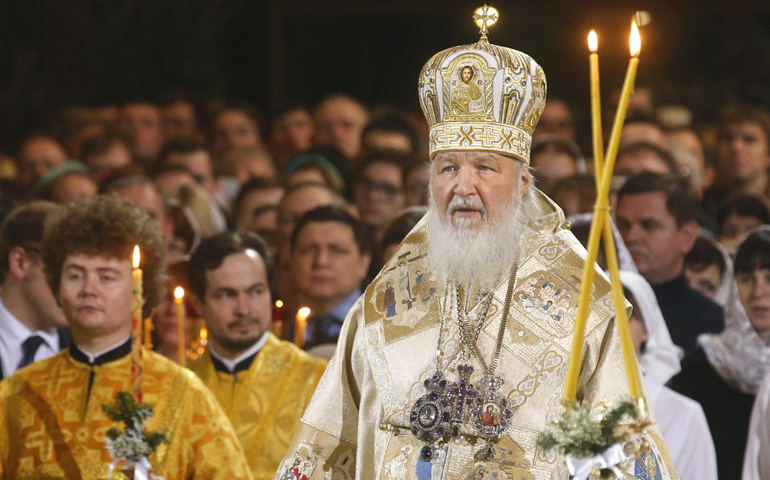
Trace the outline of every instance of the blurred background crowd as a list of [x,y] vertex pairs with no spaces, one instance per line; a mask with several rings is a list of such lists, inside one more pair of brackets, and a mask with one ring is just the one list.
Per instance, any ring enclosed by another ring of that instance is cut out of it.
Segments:
[[[0,15],[35,27],[32,32],[14,24],[3,34],[15,39],[0,50],[8,61],[1,71],[0,218],[35,199],[63,204],[102,193],[122,195],[150,214],[164,235],[171,271],[166,297],[154,314],[153,348],[176,361],[178,341],[184,341],[188,360],[203,351],[209,333],[192,302],[186,302],[185,339],[178,339],[173,289],[187,284],[187,263],[203,239],[224,231],[251,231],[265,238],[277,261],[272,295],[274,332],[285,339],[295,339],[294,319],[300,307],[310,307],[303,348],[329,359],[347,311],[425,212],[428,199],[427,125],[417,109],[415,90],[418,68],[434,51],[477,37],[463,9],[451,5],[441,14],[431,6],[395,4],[391,17],[383,14],[388,2],[374,2],[375,7],[353,7],[345,2],[269,2],[259,7],[235,6],[228,1],[191,2],[188,11],[169,1],[144,11],[127,0],[97,11],[80,2],[33,2],[39,16],[11,4],[0,7]],[[640,313],[639,355],[657,380],[701,403],[716,450],[721,477],[735,479],[743,461],[751,408],[762,378],[770,369],[770,234],[761,227],[770,224],[770,90],[767,71],[770,36],[767,16],[738,9],[717,28],[720,7],[704,8],[665,53],[673,25],[685,17],[659,6],[643,35],[652,47],[642,51],[640,74],[621,139],[612,185],[612,203],[623,269],[640,274],[643,285],[629,281],[629,298]],[[596,193],[587,109],[587,52],[554,45],[534,45],[541,34],[553,39],[563,25],[567,36],[594,20],[624,26],[628,16],[599,7],[601,14],[577,16],[573,22],[553,14],[554,27],[524,25],[513,6],[495,5],[511,22],[492,42],[526,50],[544,66],[549,82],[549,98],[534,135],[531,162],[535,185],[561,207],[579,239],[586,240]],[[705,32],[714,34],[698,52],[712,57],[688,60],[699,68],[691,76],[663,69],[694,50],[689,44]],[[253,34],[238,16],[258,21],[261,53],[248,62],[237,55],[237,43]],[[381,65],[374,67],[378,47],[364,31],[381,21],[390,28]],[[608,79],[604,107],[605,133],[609,130],[619,93]],[[163,37],[132,36],[126,24],[145,32],[174,17]],[[38,300],[51,296],[43,280],[29,285],[25,295]],[[228,50],[217,65],[207,61],[221,54],[221,33],[228,25],[238,27],[227,35]],[[242,72],[227,85],[220,74],[225,65]],[[39,73],[48,64],[54,75],[72,75],[61,84]],[[94,58],[112,57],[101,77]],[[615,47],[608,46],[608,66],[617,70]],[[36,316],[46,317],[47,303],[35,300]],[[80,29],[103,22],[99,35]],[[316,37],[327,39],[320,52],[312,49]],[[401,41],[391,32],[409,29]],[[657,411],[662,427],[668,410]],[[136,60],[145,53],[153,65]],[[176,73],[164,79],[155,71]],[[62,52],[67,45],[84,50]]]

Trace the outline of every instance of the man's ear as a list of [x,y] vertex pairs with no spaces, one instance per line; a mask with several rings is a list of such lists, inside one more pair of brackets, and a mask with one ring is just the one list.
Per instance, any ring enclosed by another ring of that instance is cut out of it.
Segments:
[[521,177],[519,183],[519,188],[520,196],[522,197],[526,194],[532,183],[532,179],[528,165],[523,163],[520,165],[521,171]]
[[26,277],[31,261],[26,251],[21,247],[14,247],[9,254],[8,258],[10,274],[14,275],[18,280],[22,280]]
[[686,255],[693,247],[697,239],[698,230],[698,226],[697,222],[694,221],[688,222],[679,227],[680,245],[680,250],[683,255]]

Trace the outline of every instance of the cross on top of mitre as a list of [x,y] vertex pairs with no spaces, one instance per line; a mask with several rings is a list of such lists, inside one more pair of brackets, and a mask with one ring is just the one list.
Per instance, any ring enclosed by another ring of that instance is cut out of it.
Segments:
[[480,29],[481,39],[480,37],[479,43],[484,43],[488,42],[487,35],[489,26],[493,25],[499,19],[499,15],[496,9],[485,4],[474,12],[473,18],[476,24]]

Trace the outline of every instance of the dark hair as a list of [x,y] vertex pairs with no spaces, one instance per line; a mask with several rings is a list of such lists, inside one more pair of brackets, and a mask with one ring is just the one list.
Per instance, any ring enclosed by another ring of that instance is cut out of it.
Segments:
[[383,163],[395,166],[400,170],[402,184],[406,183],[406,176],[412,163],[410,155],[396,150],[389,149],[371,150],[363,154],[356,169],[356,180],[359,180],[364,170],[373,164],[378,163]]
[[273,292],[274,270],[273,257],[265,241],[258,234],[250,232],[233,232],[215,234],[204,239],[192,255],[187,268],[188,283],[191,290],[198,297],[201,302],[205,302],[205,296],[207,288],[206,272],[219,268],[227,257],[250,250],[256,251],[264,263],[267,275],[268,286]]
[[362,139],[371,132],[384,132],[402,135],[408,139],[410,147],[410,153],[417,153],[420,149],[420,137],[415,127],[405,118],[401,115],[395,114],[388,114],[375,117],[367,124],[362,133]]
[[725,108],[720,123],[719,135],[720,139],[724,131],[725,127],[740,123],[750,123],[755,124],[761,127],[764,133],[766,142],[770,142],[770,112],[766,109],[758,105],[750,104],[734,104]]
[[237,111],[242,113],[245,115],[255,123],[259,137],[263,140],[267,138],[266,123],[262,114],[256,107],[246,102],[238,100],[229,100],[220,106],[211,116],[211,124],[215,123],[219,116],[220,116],[227,111]]
[[758,197],[751,195],[737,195],[728,198],[723,202],[718,212],[717,218],[719,226],[720,234],[724,223],[730,215],[735,215],[757,219],[763,224],[770,224],[770,213],[766,204]]
[[281,117],[290,113],[302,111],[311,116],[310,108],[305,105],[300,103],[288,102],[273,108],[269,110],[269,121],[270,133],[272,134],[275,122]]
[[255,191],[266,190],[270,190],[279,188],[283,188],[281,183],[278,181],[273,179],[257,177],[251,178],[241,186],[233,203],[232,210],[234,216],[238,214],[241,205],[245,198],[251,193]]
[[542,153],[560,153],[568,156],[577,162],[579,151],[576,152],[572,146],[568,142],[572,142],[571,140],[562,138],[555,135],[547,135],[551,138],[543,139],[540,137],[534,141],[530,154],[530,159]]
[[696,192],[687,179],[673,174],[658,174],[647,172],[643,172],[628,179],[618,193],[618,205],[624,196],[656,192],[662,192],[666,197],[666,209],[675,218],[678,228],[687,223],[696,222],[700,209],[700,201]]
[[648,142],[636,142],[624,146],[619,149],[616,158],[619,159],[626,155],[630,155],[634,156],[646,153],[650,153],[659,158],[667,167],[670,173],[678,173],[679,169],[677,162],[671,154],[658,146]]
[[738,247],[734,262],[734,271],[736,275],[740,273],[750,273],[756,270],[770,269],[770,230],[762,229],[749,234]]
[[684,256],[684,264],[686,268],[700,272],[713,265],[717,266],[720,272],[720,276],[725,274],[726,265],[724,257],[713,241],[704,237],[698,237],[692,249]]
[[63,208],[54,203],[40,200],[16,208],[9,213],[0,225],[0,281],[4,281],[9,270],[9,254],[14,248],[21,247],[29,253],[39,255],[40,251],[40,245],[43,235],[45,221],[48,217]]
[[134,155],[133,148],[130,143],[121,134],[114,130],[108,130],[105,133],[92,138],[88,139],[83,143],[80,160],[87,164],[88,163],[87,159],[95,155],[103,154],[115,145],[119,143],[125,146],[126,149],[133,160]]
[[167,158],[170,153],[184,154],[190,154],[201,151],[208,152],[207,145],[203,140],[196,136],[178,136],[170,139],[163,147],[160,155],[161,163],[165,166],[167,163]]
[[371,253],[372,247],[370,237],[367,230],[361,221],[352,216],[343,208],[335,206],[322,206],[306,212],[298,221],[292,233],[291,240],[292,251],[295,247],[301,230],[310,223],[314,223],[335,222],[344,224],[351,228],[352,232],[360,254]]
[[157,98],[157,104],[161,107],[170,106],[179,103],[187,103],[192,107],[195,119],[196,127],[198,127],[201,123],[203,115],[201,106],[202,102],[201,96],[180,88],[174,88],[160,94]]
[[153,309],[164,296],[166,279],[166,257],[164,243],[155,221],[145,212],[135,207],[128,199],[113,195],[100,195],[80,201],[60,210],[46,221],[42,241],[42,253],[48,282],[54,295],[58,294],[62,269],[66,258],[70,255],[81,254],[116,259],[131,259],[135,244],[139,246],[141,253],[141,267],[143,271],[144,297],[143,318],[149,317]]

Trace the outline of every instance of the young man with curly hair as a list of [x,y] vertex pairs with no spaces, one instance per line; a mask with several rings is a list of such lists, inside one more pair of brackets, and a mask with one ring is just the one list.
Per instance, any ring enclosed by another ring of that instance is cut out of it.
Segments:
[[[0,384],[0,478],[106,479],[111,459],[104,442],[107,430],[115,425],[102,409],[102,405],[113,403],[118,391],[131,391],[132,249],[136,245],[140,246],[144,293],[143,315],[147,317],[160,300],[166,278],[166,263],[163,242],[155,224],[148,215],[118,196],[99,196],[72,205],[47,221],[42,240],[42,255],[49,284],[72,329],[73,347],[21,370]],[[243,453],[230,423],[212,395],[191,372],[144,348],[142,382],[143,401],[152,404],[155,413],[146,426],[149,431],[163,433],[171,441],[149,456],[153,476],[168,479],[252,479]]]

